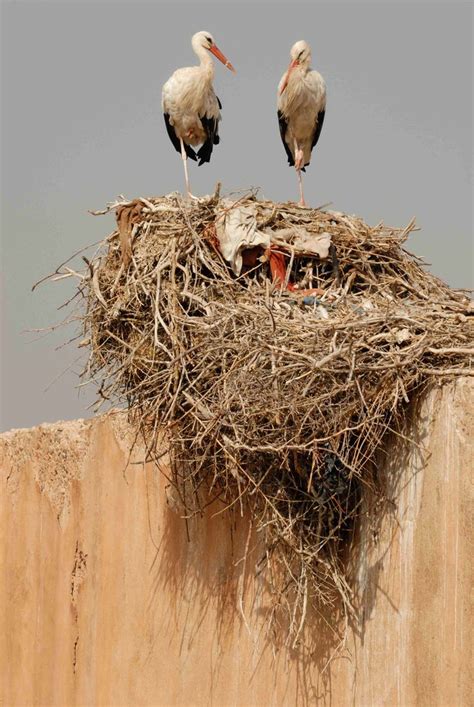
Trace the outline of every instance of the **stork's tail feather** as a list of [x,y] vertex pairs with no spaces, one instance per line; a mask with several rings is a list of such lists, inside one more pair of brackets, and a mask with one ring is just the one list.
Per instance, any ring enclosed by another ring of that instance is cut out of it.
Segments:
[[218,128],[218,119],[205,116],[200,117],[203,128],[207,134],[207,138],[197,153],[199,160],[199,167],[206,162],[209,162],[213,151],[213,146],[219,144],[220,140],[217,130]]
[[[295,163],[293,159],[288,158],[288,164],[290,167],[294,167],[295,165]],[[309,166],[310,162],[306,163],[305,164],[301,169],[302,172],[306,172],[306,167]]]
[[200,166],[205,163],[210,162],[211,154],[212,156],[213,145],[210,141],[206,141],[201,147],[197,153],[197,156],[199,159],[198,165]]

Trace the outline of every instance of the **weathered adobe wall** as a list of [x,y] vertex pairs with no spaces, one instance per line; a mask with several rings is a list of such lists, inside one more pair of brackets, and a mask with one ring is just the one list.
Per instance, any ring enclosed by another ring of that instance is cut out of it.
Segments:
[[[0,705],[198,705],[468,705],[472,651],[469,629],[469,591],[471,583],[472,513],[469,480],[472,451],[467,442],[472,427],[473,387],[466,379],[431,393],[425,400],[411,429],[412,444],[392,444],[387,459],[387,474],[404,467],[397,512],[398,524],[386,523],[375,550],[366,551],[369,529],[362,530],[358,574],[363,597],[365,622],[357,631],[350,629],[341,656],[327,663],[336,646],[316,618],[308,623],[308,636],[314,647],[311,655],[279,647],[263,628],[270,605],[267,586],[255,566],[261,555],[256,537],[251,533],[247,563],[240,562],[249,536],[249,522],[237,506],[232,514],[215,505],[208,508],[204,517],[181,521],[165,478],[150,465],[126,465],[131,434],[121,416],[109,415],[90,422],[60,423],[2,434],[0,458],[2,489],[0,529],[2,569],[0,647],[1,664]],[[419,442],[430,450],[420,453]]]

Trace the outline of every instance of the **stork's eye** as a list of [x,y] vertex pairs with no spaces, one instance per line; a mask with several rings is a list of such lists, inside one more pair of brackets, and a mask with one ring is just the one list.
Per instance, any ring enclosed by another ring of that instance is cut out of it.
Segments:
[[302,50],[298,55],[297,59],[299,62],[302,58],[304,53],[304,50]]
[[212,45],[213,41],[211,37],[208,36],[207,35],[205,39],[209,42],[210,45]]

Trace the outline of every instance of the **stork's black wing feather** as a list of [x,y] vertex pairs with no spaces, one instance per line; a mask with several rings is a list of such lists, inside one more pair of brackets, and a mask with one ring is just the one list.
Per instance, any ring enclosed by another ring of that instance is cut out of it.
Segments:
[[197,153],[197,157],[199,158],[199,167],[206,162],[209,162],[213,151],[213,146],[219,144],[220,140],[218,133],[218,120],[215,118],[210,118],[206,116],[202,116],[200,119],[207,136],[207,138]]
[[[313,135],[312,145],[311,146],[311,151],[315,146],[319,139],[323,124],[325,115],[325,110],[323,110],[318,113],[316,120],[315,131]],[[309,161],[302,170],[306,172],[305,167],[309,165]]]
[[221,108],[222,110],[222,104],[218,96],[216,96],[217,102],[220,110]]
[[277,111],[280,133],[281,139],[286,152],[288,158],[288,162],[289,166],[294,166],[294,159],[290,149],[287,144],[285,139],[287,128],[287,122],[283,115],[282,111]]
[[323,110],[318,113],[316,126],[313,138],[312,145],[312,149],[314,148],[318,141],[320,136],[324,120],[325,114],[325,110]]
[[[176,134],[174,128],[171,124],[169,114],[163,113],[164,117],[167,131],[169,137],[176,150],[181,153],[180,141]],[[192,147],[184,143],[186,153],[190,159],[196,161],[197,157],[195,152]]]

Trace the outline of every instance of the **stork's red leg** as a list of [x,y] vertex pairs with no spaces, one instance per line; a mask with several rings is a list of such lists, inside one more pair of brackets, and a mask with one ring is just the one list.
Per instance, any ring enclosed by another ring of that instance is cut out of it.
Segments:
[[297,169],[298,180],[299,182],[300,198],[299,205],[302,206],[306,206],[303,190],[303,182],[302,178],[301,171],[300,169]]
[[181,154],[183,162],[185,177],[187,196],[192,199],[199,199],[196,197],[191,193],[187,165],[187,156],[182,138],[180,138]]
[[298,145],[296,139],[294,141],[294,156],[295,168],[297,172],[299,185],[300,197],[299,206],[306,206],[304,198],[301,170],[304,166],[304,153],[302,149]]

